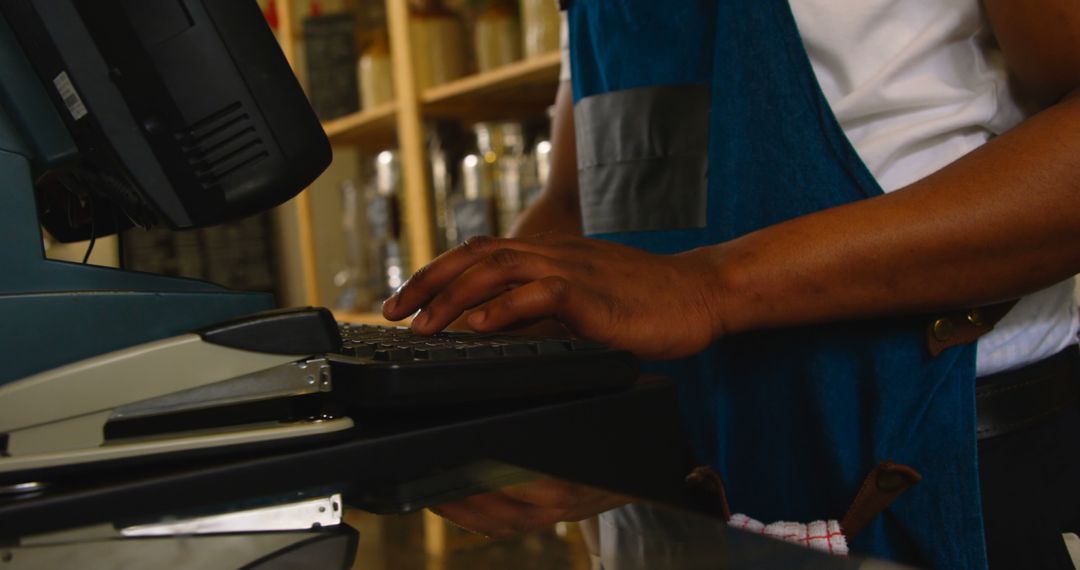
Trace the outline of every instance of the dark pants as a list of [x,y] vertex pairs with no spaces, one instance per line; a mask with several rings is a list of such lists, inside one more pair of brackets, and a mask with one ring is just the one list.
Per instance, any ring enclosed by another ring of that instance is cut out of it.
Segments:
[[1035,426],[979,441],[980,474],[989,561],[991,570],[1049,568],[1070,570],[1074,569],[1061,535],[1068,532],[1080,534],[1080,407],[1072,406]]

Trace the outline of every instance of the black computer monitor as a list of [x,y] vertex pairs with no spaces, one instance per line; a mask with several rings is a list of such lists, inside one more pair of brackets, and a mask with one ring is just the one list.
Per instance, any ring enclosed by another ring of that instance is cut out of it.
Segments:
[[[157,225],[177,229],[211,225],[254,214],[285,202],[313,181],[330,164],[330,144],[254,0],[0,0],[0,8],[78,147],[80,157],[39,178],[39,194],[55,194],[57,189],[110,203],[126,214],[120,218],[145,227]],[[42,222],[55,237],[73,239],[88,237],[76,218],[39,196],[39,204],[45,204]],[[108,224],[98,223],[94,233],[101,235]]]

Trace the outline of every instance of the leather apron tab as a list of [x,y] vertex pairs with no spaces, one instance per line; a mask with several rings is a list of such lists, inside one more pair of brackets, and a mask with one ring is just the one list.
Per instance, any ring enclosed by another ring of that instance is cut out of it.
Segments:
[[692,497],[693,504],[700,505],[708,514],[720,517],[726,524],[732,517],[732,513],[728,502],[724,485],[721,476],[711,466],[701,466],[692,470],[685,480]]
[[854,500],[839,524],[846,537],[850,539],[859,534],[873,519],[890,505],[904,492],[922,479],[921,474],[909,466],[886,461],[876,466],[866,478]]
[[931,320],[926,333],[927,346],[931,356],[937,357],[945,350],[955,346],[972,343],[991,331],[994,327],[1016,304],[1017,300],[967,310],[960,312],[946,314]]

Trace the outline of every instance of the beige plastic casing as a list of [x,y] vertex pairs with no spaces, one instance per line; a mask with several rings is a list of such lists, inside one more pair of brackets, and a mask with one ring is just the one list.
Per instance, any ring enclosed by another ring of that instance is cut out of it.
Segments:
[[225,347],[205,342],[197,334],[187,334],[112,352],[28,377],[0,387],[0,434],[8,435],[7,457],[0,457],[0,473],[43,467],[226,445],[234,445],[328,433],[352,427],[352,421],[346,418],[325,421],[284,424],[268,424],[119,443],[104,442],[104,425],[117,407],[227,380],[297,361],[310,355],[268,354]]

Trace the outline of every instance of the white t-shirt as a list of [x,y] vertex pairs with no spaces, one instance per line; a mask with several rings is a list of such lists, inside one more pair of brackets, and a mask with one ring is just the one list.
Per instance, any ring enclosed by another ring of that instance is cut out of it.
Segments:
[[[1005,67],[976,0],[793,0],[789,1],[819,83],[848,139],[887,193],[933,173],[1020,122],[1025,116],[1009,89]],[[1078,320],[1074,285],[1070,280],[1025,297],[978,343],[977,374],[981,376],[1018,367],[1048,357],[1077,341]],[[569,78],[568,56],[564,56],[563,79]]]

